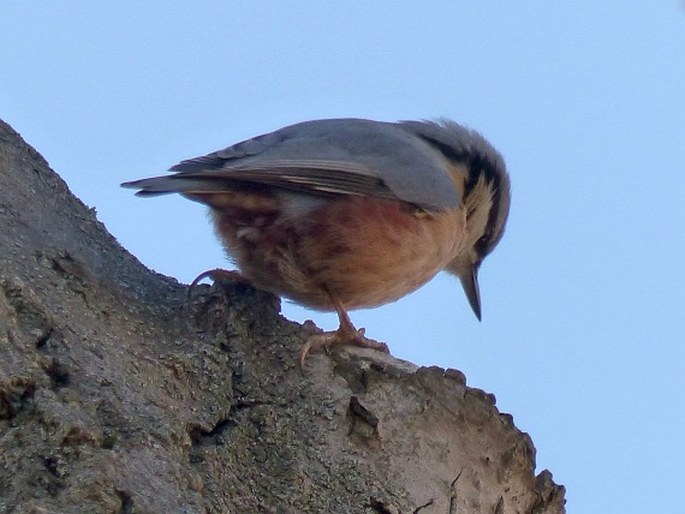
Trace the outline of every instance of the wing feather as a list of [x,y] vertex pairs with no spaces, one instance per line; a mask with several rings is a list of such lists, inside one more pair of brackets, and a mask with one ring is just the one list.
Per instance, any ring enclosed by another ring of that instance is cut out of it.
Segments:
[[126,187],[140,188],[143,195],[160,194],[167,192],[213,192],[231,188],[236,182],[258,184],[318,195],[325,194],[362,195],[401,200],[429,210],[440,210],[458,205],[461,201],[459,193],[449,174],[447,158],[441,151],[421,137],[399,124],[357,119],[333,119],[304,122],[236,144],[214,153],[181,162],[170,169],[176,174],[126,183]]

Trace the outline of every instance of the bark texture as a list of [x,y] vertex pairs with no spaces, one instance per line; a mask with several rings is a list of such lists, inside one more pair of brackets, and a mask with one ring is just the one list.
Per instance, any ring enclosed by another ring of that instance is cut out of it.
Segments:
[[310,355],[303,374],[296,365],[296,352],[312,329],[281,318],[279,299],[241,284],[202,285],[188,301],[186,285],[152,273],[121,247],[39,155],[6,124],[0,121],[0,512],[175,513],[498,513],[564,513],[564,488],[555,484],[548,470],[535,476],[535,449],[529,437],[514,426],[511,416],[497,411],[493,395],[466,386],[464,374],[454,369],[423,368],[369,351],[344,349]]

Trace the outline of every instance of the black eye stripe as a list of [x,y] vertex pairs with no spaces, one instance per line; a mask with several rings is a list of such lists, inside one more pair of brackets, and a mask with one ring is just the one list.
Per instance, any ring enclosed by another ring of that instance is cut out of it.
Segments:
[[491,185],[493,191],[492,206],[489,213],[485,231],[476,244],[476,251],[481,258],[490,253],[502,236],[509,208],[509,181],[501,159],[493,161],[490,157],[479,152],[473,153],[466,151],[458,151],[449,145],[430,137],[421,136],[423,140],[437,149],[448,159],[455,162],[466,163],[468,170],[468,178],[465,185],[465,198],[470,194],[481,176],[485,175],[486,183]]

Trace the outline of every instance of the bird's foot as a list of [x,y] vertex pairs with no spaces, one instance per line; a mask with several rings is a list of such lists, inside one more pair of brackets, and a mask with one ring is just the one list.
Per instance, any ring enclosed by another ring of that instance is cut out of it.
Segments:
[[251,281],[243,276],[237,271],[231,270],[227,270],[220,268],[216,268],[204,272],[198,275],[190,284],[188,290],[188,298],[190,298],[195,287],[204,279],[208,278],[215,282],[222,280],[232,282],[236,282],[252,286]]
[[325,332],[310,336],[301,349],[299,353],[299,360],[300,368],[303,368],[307,356],[310,352],[322,348],[326,348],[333,345],[347,345],[373,349],[385,353],[390,353],[387,344],[365,337],[365,328],[356,329],[352,326],[346,326],[342,325],[337,331]]

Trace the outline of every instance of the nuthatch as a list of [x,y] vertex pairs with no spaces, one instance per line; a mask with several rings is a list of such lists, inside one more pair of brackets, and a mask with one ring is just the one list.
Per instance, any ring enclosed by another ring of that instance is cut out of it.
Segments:
[[479,134],[449,120],[388,123],[359,119],[330,119],[304,122],[250,139],[216,152],[179,163],[170,169],[176,174],[127,182],[121,185],[137,189],[140,197],[176,192],[210,207],[217,233],[244,278],[259,288],[289,298],[312,309],[337,312],[340,322],[339,330],[311,336],[300,352],[301,364],[309,350],[335,343],[359,345],[387,351],[387,345],[367,338],[351,324],[347,310],[379,306],[396,300],[422,286],[443,269],[459,277],[471,307],[479,320],[482,314],[477,275],[480,264],[502,237],[510,206],[510,181],[501,155]]

